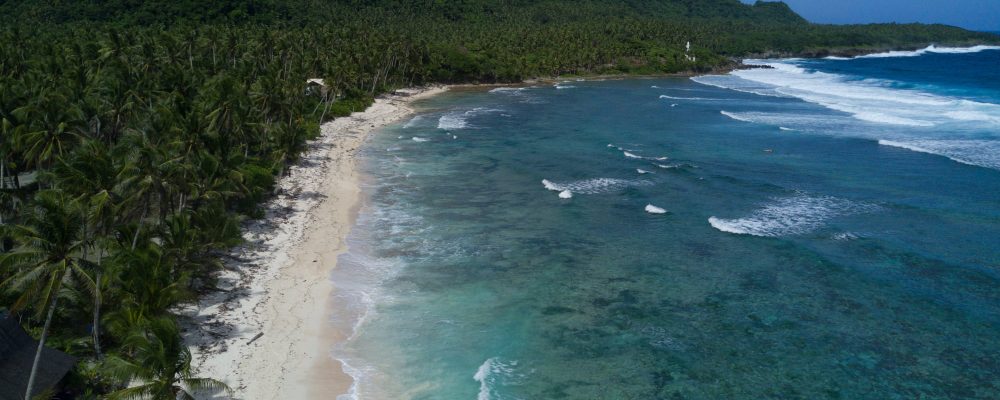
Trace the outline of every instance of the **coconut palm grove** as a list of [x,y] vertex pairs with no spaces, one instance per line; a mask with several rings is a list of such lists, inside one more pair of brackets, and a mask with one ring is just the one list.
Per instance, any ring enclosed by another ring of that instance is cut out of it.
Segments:
[[[440,83],[500,83],[547,77],[692,73],[734,68],[742,56],[854,54],[894,48],[917,48],[933,43],[957,45],[1000,41],[999,37],[941,25],[894,25],[834,26],[808,23],[779,1],[745,5],[736,0],[503,0],[344,0],[108,1],[64,2],[27,0],[0,2],[0,311],[17,320],[40,345],[72,355],[77,362],[57,387],[35,387],[39,356],[34,358],[22,398],[118,398],[173,399],[199,389],[228,390],[220,381],[193,373],[178,321],[178,310],[202,294],[217,290],[213,276],[223,266],[221,252],[241,242],[241,222],[263,216],[260,204],[273,193],[275,183],[326,121],[365,109],[378,96],[400,88]],[[324,81],[326,90],[309,90],[307,79]]]

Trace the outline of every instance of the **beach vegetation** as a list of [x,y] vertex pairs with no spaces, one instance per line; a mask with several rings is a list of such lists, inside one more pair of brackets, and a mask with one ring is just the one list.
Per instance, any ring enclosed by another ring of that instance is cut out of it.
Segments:
[[[190,353],[177,326],[179,309],[215,287],[215,274],[223,268],[222,253],[242,241],[240,226],[246,219],[263,217],[261,206],[325,121],[365,109],[379,96],[404,87],[441,83],[493,83],[569,75],[699,73],[729,69],[743,56],[848,54],[894,48],[913,48],[935,43],[965,45],[1000,41],[1000,37],[942,25],[896,24],[837,26],[810,24],[781,3],[742,4],[737,0],[528,1],[350,0],[103,1],[61,2],[26,0],[0,4],[0,309],[19,314],[23,325],[43,342],[81,360],[62,390],[65,397],[174,398],[199,390],[227,390],[220,382],[192,375]],[[308,91],[306,81],[323,78],[325,91]]]

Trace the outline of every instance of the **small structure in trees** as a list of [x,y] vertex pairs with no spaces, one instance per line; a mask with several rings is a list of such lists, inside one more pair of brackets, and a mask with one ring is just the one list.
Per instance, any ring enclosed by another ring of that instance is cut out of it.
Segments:
[[691,43],[689,40],[686,44],[685,57],[686,60],[690,62],[696,62],[697,58],[694,56],[690,55],[691,47]]
[[[22,330],[21,326],[15,318],[5,313],[0,313],[0,400],[23,400],[38,343]],[[76,361],[74,357],[45,346],[42,351],[39,367],[32,393],[41,393],[54,387],[74,365]]]
[[309,94],[321,96],[325,98],[328,92],[328,87],[325,83],[324,79],[318,78],[314,78],[306,80],[306,93]]

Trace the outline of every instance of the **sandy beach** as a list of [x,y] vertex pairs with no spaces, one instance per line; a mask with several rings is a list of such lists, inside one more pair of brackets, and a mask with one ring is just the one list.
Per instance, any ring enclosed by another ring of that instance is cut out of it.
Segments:
[[[226,268],[219,276],[219,291],[202,297],[197,306],[185,310],[185,339],[191,348],[196,376],[220,379],[230,385],[238,399],[294,399],[317,398],[331,399],[348,392],[352,380],[328,353],[335,342],[344,339],[330,327],[332,288],[329,276],[340,254],[346,250],[345,239],[352,226],[360,200],[359,175],[356,169],[357,152],[371,132],[412,113],[411,102],[447,91],[446,86],[403,90],[375,101],[368,109],[324,124],[319,138],[311,142],[302,158],[279,183],[276,196],[265,205],[266,217],[244,225],[245,244],[232,250],[225,258]],[[201,394],[199,398],[217,398],[210,394]]]

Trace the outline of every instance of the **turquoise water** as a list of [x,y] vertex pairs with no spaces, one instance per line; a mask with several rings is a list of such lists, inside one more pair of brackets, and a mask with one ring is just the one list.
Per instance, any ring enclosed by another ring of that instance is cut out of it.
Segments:
[[352,336],[332,353],[357,380],[350,397],[365,399],[927,399],[1000,397],[1000,90],[1000,50],[930,52],[883,58],[766,61],[777,69],[742,71],[726,76],[572,82],[517,89],[455,91],[420,104],[426,111],[377,133],[364,150],[367,199],[333,278],[343,308],[334,321]]

